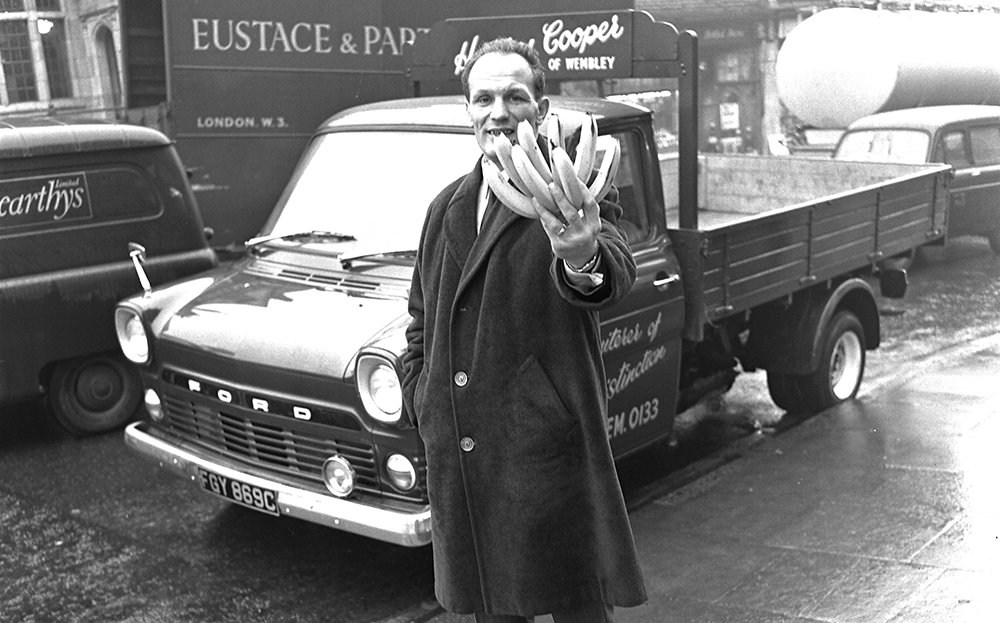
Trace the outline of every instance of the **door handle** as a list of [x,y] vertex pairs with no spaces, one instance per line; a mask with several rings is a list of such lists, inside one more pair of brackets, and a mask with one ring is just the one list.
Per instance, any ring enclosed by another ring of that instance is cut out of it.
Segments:
[[670,286],[672,284],[680,281],[680,274],[675,273],[668,276],[656,279],[652,283],[653,287],[661,291],[666,291]]

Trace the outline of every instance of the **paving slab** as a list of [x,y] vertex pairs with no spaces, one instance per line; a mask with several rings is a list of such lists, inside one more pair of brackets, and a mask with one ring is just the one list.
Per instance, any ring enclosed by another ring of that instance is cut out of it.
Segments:
[[[1000,620],[1000,497],[997,493],[1000,457],[1000,333],[918,363],[852,401],[808,419],[776,436],[752,440],[731,460],[714,462],[712,469],[684,485],[651,497],[630,516],[650,599],[641,607],[615,610],[618,623],[986,623]],[[473,619],[438,611],[425,621],[456,623]],[[551,623],[551,616],[542,616],[535,623]]]

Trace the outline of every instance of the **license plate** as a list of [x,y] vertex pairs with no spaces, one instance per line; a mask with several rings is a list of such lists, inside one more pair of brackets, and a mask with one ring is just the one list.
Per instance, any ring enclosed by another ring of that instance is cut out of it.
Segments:
[[276,516],[280,515],[276,501],[276,492],[221,476],[212,472],[199,468],[200,483],[204,490],[241,505],[269,514]]

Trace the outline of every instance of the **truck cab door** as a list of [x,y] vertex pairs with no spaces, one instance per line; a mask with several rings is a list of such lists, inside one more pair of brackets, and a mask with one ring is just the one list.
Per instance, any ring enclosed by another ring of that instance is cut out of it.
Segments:
[[623,214],[619,224],[627,235],[637,266],[637,278],[629,294],[614,307],[601,313],[601,345],[607,376],[609,403],[607,431],[616,458],[671,437],[677,399],[684,307],[678,264],[665,229],[662,197],[650,197],[649,176],[660,174],[654,148],[637,129],[613,133],[622,147],[620,168],[615,181]]

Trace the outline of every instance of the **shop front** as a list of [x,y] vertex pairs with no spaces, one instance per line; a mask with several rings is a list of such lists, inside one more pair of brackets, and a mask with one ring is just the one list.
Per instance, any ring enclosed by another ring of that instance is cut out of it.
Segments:
[[699,34],[700,50],[700,92],[701,108],[700,149],[711,152],[734,153],[763,153],[762,127],[763,101],[761,89],[761,51],[762,35],[766,28],[763,22],[751,22],[744,25],[720,24],[692,25]]

